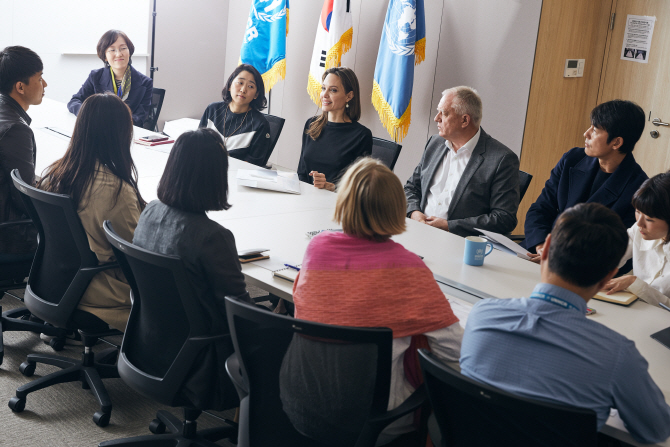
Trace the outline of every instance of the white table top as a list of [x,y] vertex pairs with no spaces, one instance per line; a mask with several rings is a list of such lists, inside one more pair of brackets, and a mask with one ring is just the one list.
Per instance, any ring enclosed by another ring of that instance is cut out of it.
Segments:
[[[271,258],[291,263],[300,263],[309,240],[305,232],[340,227],[332,221],[336,194],[323,190],[319,190],[307,184],[301,184],[301,195],[286,194],[238,186],[235,178],[237,169],[253,169],[257,167],[231,158],[229,172],[229,201],[233,206],[229,210],[209,213],[209,217],[232,231],[239,249],[261,247],[270,249]],[[407,231],[393,239],[423,258],[446,292],[473,303],[482,297],[506,298],[528,296],[540,278],[540,270],[538,265],[496,250],[486,258],[483,267],[474,267],[463,264],[464,238],[407,219]],[[639,301],[628,307],[592,300],[588,304],[598,311],[591,318],[619,332],[634,341],[639,350],[649,363],[649,372],[669,400],[670,394],[670,350],[650,338],[650,334],[670,326],[670,312]],[[62,103],[44,98],[43,105],[31,107],[29,111],[37,145],[37,174],[65,153],[69,139],[39,128],[55,126],[65,129],[73,129],[75,118]],[[133,144],[132,154],[138,170],[140,191],[146,201],[156,199],[156,188],[169,154],[170,145],[162,145],[159,150]],[[274,278],[269,270],[250,263],[242,266],[247,282],[291,300],[292,283]],[[634,445],[638,445],[625,430],[620,420],[611,419],[602,431]],[[135,133],[150,134],[147,130],[135,128]],[[670,440],[658,445],[670,446]]]

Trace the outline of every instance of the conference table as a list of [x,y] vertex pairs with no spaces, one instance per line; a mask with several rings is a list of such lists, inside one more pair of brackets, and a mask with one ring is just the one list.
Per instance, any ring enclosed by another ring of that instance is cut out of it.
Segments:
[[[293,283],[273,276],[271,268],[279,263],[300,264],[309,241],[308,232],[339,228],[333,219],[336,194],[305,183],[300,184],[301,194],[288,194],[237,185],[236,177],[239,169],[259,169],[255,166],[230,158],[228,177],[230,210],[207,213],[210,218],[233,232],[238,250],[264,247],[269,250],[270,260],[243,264],[242,269],[248,284],[255,285],[284,299],[291,300]],[[486,259],[482,267],[466,266],[462,261],[465,239],[407,218],[407,232],[392,238],[409,250],[421,256],[448,298],[468,306],[483,298],[509,298],[529,295],[540,279],[539,265],[495,249]],[[660,308],[638,301],[627,307],[593,300],[588,303],[598,312],[590,318],[613,329],[634,341],[638,349],[648,362],[650,374],[670,403],[670,350],[650,338],[650,334],[670,326],[670,313]],[[36,174],[40,174],[48,165],[62,156],[66,150],[75,119],[63,103],[46,98],[40,106],[31,106],[28,113],[33,120],[31,126],[34,132],[37,146]],[[172,144],[150,147],[133,144],[132,155],[138,170],[138,184],[141,194],[147,202],[156,199],[156,189],[169,155]],[[615,414],[602,429],[604,433],[634,445],[638,445],[625,429],[621,420]],[[153,133],[136,127],[135,138]],[[670,439],[657,445],[670,447]],[[589,350],[589,340],[584,340],[584,349]]]

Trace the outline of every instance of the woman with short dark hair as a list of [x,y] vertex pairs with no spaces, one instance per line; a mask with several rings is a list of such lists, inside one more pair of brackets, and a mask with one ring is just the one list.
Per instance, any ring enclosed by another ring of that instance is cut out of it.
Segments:
[[108,30],[100,39],[97,45],[97,55],[103,62],[105,67],[91,71],[88,78],[77,93],[72,98],[67,106],[69,111],[77,115],[84,100],[95,93],[112,92],[121,98],[131,108],[134,126],[142,127],[149,114],[151,106],[153,89],[153,80],[133,68],[131,59],[135,49],[132,42],[124,32],[117,30]]
[[[227,200],[228,188],[227,176],[228,166],[227,152],[219,134],[212,129],[200,129],[184,133],[178,138],[171,151],[162,177],[158,186],[158,199],[151,202],[141,215],[132,243],[153,252],[179,256],[189,275],[193,289],[209,320],[208,326],[212,335],[221,335],[229,333],[225,308],[225,296],[236,296],[250,303],[233,235],[230,231],[207,217],[206,212],[231,208]],[[208,400],[197,404],[199,408],[222,409],[238,406],[238,398],[235,389],[225,373],[225,360],[235,351],[229,339],[219,342],[202,354],[202,369],[209,371],[205,374],[193,373],[185,386],[189,395],[202,396],[202,389],[207,390]],[[211,374],[211,368],[221,372],[218,376]]]
[[199,127],[205,127],[215,128],[223,137],[224,143],[230,156],[260,166],[264,166],[270,154],[270,125],[261,111],[266,108],[267,103],[263,79],[257,69],[247,64],[241,64],[230,75],[222,91],[223,101],[212,103],[206,109],[201,119]]
[[322,78],[321,104],[322,114],[308,119],[304,128],[301,153],[297,172],[301,181],[311,183],[319,189],[335,190],[335,185],[343,174],[347,167],[360,157],[371,155],[372,149],[372,134],[370,130],[358,122],[361,115],[361,108],[359,82],[353,70],[346,67],[334,67],[325,71]]
[[628,229],[629,241],[628,248],[620,263],[619,268],[632,258],[633,262],[633,270],[631,274],[612,279],[604,288],[609,294],[624,290],[628,290],[649,304],[670,306],[670,171],[657,175],[645,181],[635,193],[632,200],[632,204],[635,209],[636,223]]
[[[70,195],[77,205],[77,212],[87,236],[91,250],[95,253],[100,263],[112,262],[115,258],[112,249],[101,226],[108,219],[117,233],[126,240],[131,240],[141,212],[145,205],[137,187],[137,172],[130,152],[133,133],[131,113],[126,104],[118,97],[110,93],[92,95],[85,100],[80,110],[68,148],[64,156],[47,168],[37,187],[46,191]],[[121,270],[117,268],[103,271],[94,276],[80,301],[78,308],[95,315],[116,329],[125,330],[130,310],[130,288]]]

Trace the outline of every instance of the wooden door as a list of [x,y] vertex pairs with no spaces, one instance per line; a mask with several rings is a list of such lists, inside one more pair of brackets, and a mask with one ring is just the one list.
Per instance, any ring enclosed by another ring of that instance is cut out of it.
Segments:
[[[670,169],[670,127],[653,125],[654,118],[658,118],[663,122],[670,123],[670,0],[616,0],[614,26],[608,37],[598,98],[598,103],[618,98],[634,101],[644,109],[647,119],[645,129],[633,153],[638,162],[650,177]],[[652,42],[648,57],[648,63],[644,64],[620,59],[627,14],[656,17]],[[654,131],[658,132],[658,138],[651,137]]]

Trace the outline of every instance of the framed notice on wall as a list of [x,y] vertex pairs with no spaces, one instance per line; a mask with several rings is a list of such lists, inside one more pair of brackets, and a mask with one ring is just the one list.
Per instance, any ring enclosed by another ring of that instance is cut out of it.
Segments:
[[626,24],[623,40],[621,55],[621,59],[641,63],[647,63],[648,61],[654,27],[656,18],[651,16],[647,16],[627,15]]

